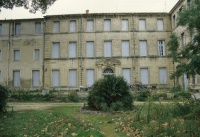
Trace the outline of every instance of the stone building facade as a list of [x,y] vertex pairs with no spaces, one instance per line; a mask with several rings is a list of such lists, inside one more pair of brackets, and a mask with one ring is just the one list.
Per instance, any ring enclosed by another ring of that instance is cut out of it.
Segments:
[[[76,89],[82,86],[89,87],[97,80],[107,75],[116,75],[123,76],[130,85],[139,82],[149,86],[156,85],[161,88],[173,87],[176,81],[170,79],[170,74],[175,70],[175,65],[168,56],[167,43],[172,32],[179,33],[178,29],[173,27],[173,17],[179,7],[176,5],[170,13],[94,13],[62,15],[53,15],[38,19],[0,20],[0,79],[1,83],[7,83],[14,87],[31,88],[31,89],[40,88]],[[180,1],[176,4],[183,4]]]

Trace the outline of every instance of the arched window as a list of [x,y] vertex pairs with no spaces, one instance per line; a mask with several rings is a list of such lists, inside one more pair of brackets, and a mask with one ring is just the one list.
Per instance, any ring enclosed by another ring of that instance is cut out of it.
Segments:
[[108,68],[104,70],[103,74],[106,75],[113,75],[114,73],[112,69]]

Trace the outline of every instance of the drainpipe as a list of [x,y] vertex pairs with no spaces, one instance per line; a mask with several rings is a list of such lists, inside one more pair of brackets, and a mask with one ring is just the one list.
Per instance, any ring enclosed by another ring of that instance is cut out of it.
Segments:
[[45,75],[44,77],[45,71],[44,61],[45,55],[45,35],[46,25],[46,21],[44,17],[43,26],[43,49],[42,47],[43,51],[42,64],[42,89],[44,89]]
[[133,23],[133,41],[134,55],[134,70],[135,82],[136,84],[136,53],[135,48],[136,50],[135,46],[134,33],[134,17],[132,17]]
[[83,59],[82,54],[82,13],[81,16],[81,20],[80,33],[80,52],[81,60],[80,64],[81,74],[81,87],[83,83],[83,78],[82,73],[83,69],[82,64]]
[[11,22],[9,22],[9,35],[8,44],[7,57],[7,78],[6,83],[8,87],[9,81],[9,77],[10,63],[10,51],[11,37]]

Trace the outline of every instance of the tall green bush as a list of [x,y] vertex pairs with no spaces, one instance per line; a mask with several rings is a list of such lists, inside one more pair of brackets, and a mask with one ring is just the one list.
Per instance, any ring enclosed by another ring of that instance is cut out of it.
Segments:
[[8,97],[9,93],[9,90],[3,86],[1,84],[0,87],[0,113],[6,111],[6,104],[7,102],[6,101]]
[[101,110],[106,111],[128,110],[131,110],[133,107],[132,102],[133,104],[133,98],[129,90],[129,87],[126,81],[123,77],[111,75],[112,76],[106,76],[106,77],[95,82],[92,89],[89,93],[88,100],[88,106],[93,109]]

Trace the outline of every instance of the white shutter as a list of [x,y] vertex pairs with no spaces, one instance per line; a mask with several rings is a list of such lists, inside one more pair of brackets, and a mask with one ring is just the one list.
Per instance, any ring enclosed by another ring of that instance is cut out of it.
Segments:
[[86,51],[86,56],[89,57],[94,57],[94,42],[87,42],[86,45],[87,46]]
[[20,23],[16,23],[15,26],[15,35],[20,35],[21,29],[21,24]]
[[36,22],[35,25],[35,33],[37,34],[41,34],[41,22]]
[[164,28],[163,20],[162,19],[158,19],[157,22],[157,27],[159,31],[162,31]]
[[129,25],[128,20],[122,20],[122,31],[128,31]]
[[131,72],[129,68],[124,69],[122,70],[123,72],[123,76],[124,78],[127,82],[129,85],[131,82],[130,83],[131,79]]
[[122,41],[122,56],[125,57],[129,56],[130,54],[130,46],[129,41]]
[[39,70],[33,70],[32,73],[32,86],[34,87],[38,87],[40,84],[40,74]]
[[159,68],[159,78],[160,84],[167,84],[167,73],[166,68]]
[[58,43],[53,43],[52,48],[52,58],[59,58],[60,54],[60,44]]
[[41,59],[40,58],[40,50],[39,49],[35,49],[34,59],[37,60]]
[[93,85],[94,81],[94,70],[92,69],[88,70],[86,70],[87,86],[88,87],[89,87]]
[[13,86],[16,87],[20,87],[20,71],[18,70],[14,71],[13,72]]
[[112,55],[112,42],[108,41],[107,41],[105,42],[104,43],[104,57],[111,57]]
[[110,31],[111,29],[111,20],[110,19],[106,19],[105,21],[104,19],[104,31]]
[[60,22],[58,21],[54,21],[53,24],[53,31],[54,33],[58,33],[60,30]]
[[70,23],[70,32],[76,32],[76,20],[71,20]]
[[20,59],[20,51],[18,50],[14,50],[14,61],[19,61]]
[[147,68],[143,68],[141,69],[140,70],[140,76],[142,84],[149,84],[149,79],[148,76],[149,78],[148,73],[148,69]]
[[165,56],[165,41],[161,40],[159,40],[158,43],[158,55],[161,56]]
[[69,70],[69,86],[72,87],[76,87],[77,85],[77,71],[75,70]]
[[77,43],[75,42],[70,42],[69,45],[69,58],[75,58],[76,57],[77,49]]
[[3,35],[2,23],[1,25],[0,23],[0,35]]
[[147,56],[147,42],[145,41],[139,41],[140,51],[140,56]]
[[188,85],[189,82],[186,74],[184,74],[184,86],[185,90],[187,90],[189,83]]
[[87,32],[93,32],[94,30],[94,25],[93,20],[88,20],[87,23]]
[[55,87],[59,86],[60,84],[60,74],[59,70],[52,70],[52,86]]
[[146,30],[146,21],[144,19],[140,19],[139,22],[139,30]]

